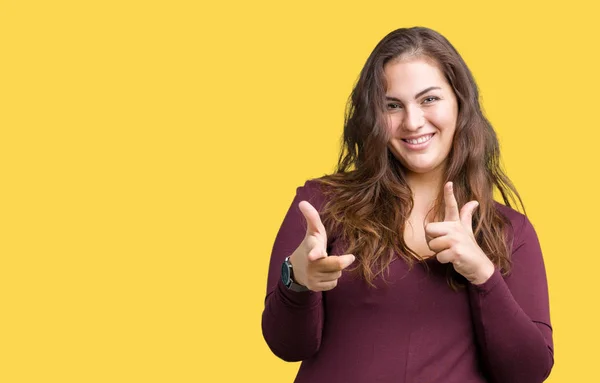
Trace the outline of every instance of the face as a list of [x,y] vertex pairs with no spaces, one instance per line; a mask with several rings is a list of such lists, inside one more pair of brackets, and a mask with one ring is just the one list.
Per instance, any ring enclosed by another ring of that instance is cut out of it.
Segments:
[[386,94],[386,105],[390,138],[388,146],[394,155],[410,173],[422,174],[442,170],[452,145],[456,124],[458,109],[456,97],[451,87],[438,67],[430,61],[420,58],[393,62],[386,64],[384,70],[388,86]]

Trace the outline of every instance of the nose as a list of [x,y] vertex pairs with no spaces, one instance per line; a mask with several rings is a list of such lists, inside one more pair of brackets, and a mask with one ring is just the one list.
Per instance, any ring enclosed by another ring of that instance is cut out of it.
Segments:
[[424,113],[422,109],[417,106],[408,105],[405,110],[405,114],[403,120],[403,128],[407,130],[412,131],[416,130],[423,126],[425,122]]

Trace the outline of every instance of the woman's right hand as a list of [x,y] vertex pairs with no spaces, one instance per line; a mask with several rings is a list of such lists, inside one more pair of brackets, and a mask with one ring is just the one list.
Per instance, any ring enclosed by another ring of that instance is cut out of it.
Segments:
[[355,256],[351,254],[336,256],[328,256],[326,252],[327,240],[327,236],[324,226],[321,221],[318,211],[307,201],[300,201],[299,207],[307,222],[307,229],[305,238],[300,245],[291,256],[290,260],[293,270],[295,282],[305,286],[312,291],[325,291],[333,289],[337,284],[337,280],[342,276],[342,270],[346,268],[355,261]]

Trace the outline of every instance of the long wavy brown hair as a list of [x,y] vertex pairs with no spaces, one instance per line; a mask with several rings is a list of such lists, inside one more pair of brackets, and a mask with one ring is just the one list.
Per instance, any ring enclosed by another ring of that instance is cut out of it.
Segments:
[[[348,246],[346,253],[354,254],[356,258],[353,268],[369,285],[374,286],[373,280],[384,272],[396,256],[404,259],[412,267],[414,263],[423,261],[415,251],[408,247],[403,237],[404,229],[414,204],[406,178],[406,170],[388,148],[389,131],[386,127],[386,82],[384,67],[389,61],[410,57],[431,59],[436,62],[456,95],[458,106],[457,122],[453,144],[447,160],[444,184],[451,180],[459,207],[472,200],[480,202],[473,216],[475,239],[492,262],[506,275],[510,270],[510,247],[505,230],[511,222],[494,207],[493,190],[497,188],[507,206],[516,206],[517,199],[524,213],[525,209],[517,190],[501,168],[499,145],[495,131],[481,110],[478,88],[472,74],[459,54],[447,39],[434,30],[422,27],[396,29],[386,36],[378,43],[368,58],[354,87],[346,107],[343,137],[337,168],[334,173],[317,179],[324,185],[323,192],[330,197],[322,208],[321,217],[326,229],[340,235]],[[450,286],[457,289],[467,281],[448,264],[447,275]],[[432,210],[435,218],[443,217],[444,202],[441,188]]]

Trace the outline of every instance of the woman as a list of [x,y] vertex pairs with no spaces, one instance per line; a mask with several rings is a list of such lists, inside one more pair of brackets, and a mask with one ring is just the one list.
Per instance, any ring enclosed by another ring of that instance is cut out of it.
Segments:
[[[481,112],[477,87],[469,69],[452,45],[438,33],[426,28],[417,27],[392,31],[373,50],[351,95],[344,128],[344,144],[336,173],[306,182],[298,191],[276,237],[271,258],[262,327],[265,340],[275,354],[286,361],[303,361],[295,382],[408,382],[443,383],[489,382],[526,383],[543,382],[553,367],[553,346],[545,268],[536,232],[527,217],[510,207],[521,198],[499,165],[499,145],[493,128]],[[493,201],[494,186],[501,192],[505,205]]]

